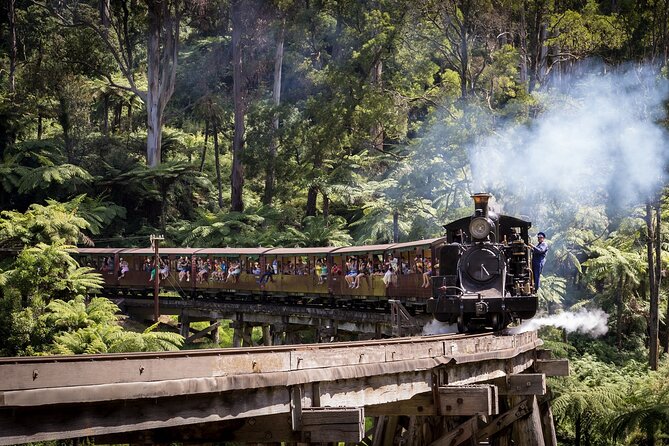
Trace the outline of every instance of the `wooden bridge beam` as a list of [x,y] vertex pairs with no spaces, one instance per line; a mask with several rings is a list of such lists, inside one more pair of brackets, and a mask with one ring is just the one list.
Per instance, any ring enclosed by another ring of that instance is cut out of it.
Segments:
[[538,373],[542,373],[547,376],[569,376],[569,364],[568,360],[564,359],[539,359],[534,361],[534,370]]
[[[214,338],[218,339],[218,329],[221,323],[217,321],[213,323],[206,328],[186,338],[185,343],[191,343],[195,340],[199,339],[205,336],[210,335],[213,341]],[[214,335],[213,333],[217,333]]]
[[511,374],[504,378],[496,380],[495,383],[499,388],[499,394],[510,396],[546,395],[546,376],[541,373],[522,373],[520,374]]
[[447,386],[438,388],[438,402],[441,415],[448,416],[469,416],[478,414],[489,415],[495,415],[499,412],[497,387],[493,385],[470,385],[468,386]]

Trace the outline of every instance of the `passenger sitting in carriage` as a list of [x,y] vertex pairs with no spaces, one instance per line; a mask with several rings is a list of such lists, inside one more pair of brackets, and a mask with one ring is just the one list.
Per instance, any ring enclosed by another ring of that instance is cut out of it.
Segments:
[[165,260],[161,260],[160,276],[162,280],[166,280],[169,275],[170,270],[169,266],[169,262]]
[[371,275],[373,266],[371,262],[361,262],[362,267],[359,270],[353,281],[353,285],[352,288],[360,288],[360,279],[364,277],[365,279]]
[[122,258],[121,258],[119,264],[120,262],[120,266],[118,279],[120,279],[124,278],[126,273],[129,272],[129,265],[127,261]]
[[198,259],[197,268],[197,282],[204,282],[208,281],[209,277],[210,267],[208,259]]
[[231,267],[228,277],[228,278],[226,282],[234,281],[232,282],[237,283],[239,279],[241,272],[241,264],[238,262],[234,264]]
[[422,287],[427,289],[430,285],[430,277],[432,274],[432,266],[431,261],[430,259],[426,259],[425,264],[425,271],[423,274],[423,282],[421,286]]
[[187,282],[190,280],[190,261],[183,256],[179,258],[177,263],[178,279],[180,281],[184,281],[185,278]]
[[259,283],[261,288],[264,288],[265,284],[269,281],[273,281],[272,277],[274,274],[274,270],[272,266],[273,265],[267,265],[266,268],[265,272],[262,274],[258,280],[258,284]]
[[355,279],[358,274],[358,264],[354,257],[347,263],[348,272],[345,277],[347,283],[349,288],[353,288]]

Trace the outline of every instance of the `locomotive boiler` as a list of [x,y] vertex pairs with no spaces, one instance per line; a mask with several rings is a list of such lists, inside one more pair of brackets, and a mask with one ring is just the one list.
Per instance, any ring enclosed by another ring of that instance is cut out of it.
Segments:
[[531,268],[531,249],[528,245],[530,222],[506,215],[498,215],[489,208],[489,194],[481,193],[473,195],[475,211],[473,215],[452,222],[444,226],[446,230],[446,241],[438,250],[439,267],[438,276],[433,277],[433,297],[427,301],[427,310],[439,321],[458,325],[458,331],[463,332],[489,328],[499,331],[515,320],[532,318],[538,309]]

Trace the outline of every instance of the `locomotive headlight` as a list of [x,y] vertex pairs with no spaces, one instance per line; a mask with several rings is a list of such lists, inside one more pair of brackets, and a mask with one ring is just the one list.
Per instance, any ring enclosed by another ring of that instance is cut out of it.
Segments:
[[492,228],[491,222],[487,218],[483,217],[476,217],[470,222],[469,227],[469,231],[473,238],[481,240],[486,238],[490,232]]

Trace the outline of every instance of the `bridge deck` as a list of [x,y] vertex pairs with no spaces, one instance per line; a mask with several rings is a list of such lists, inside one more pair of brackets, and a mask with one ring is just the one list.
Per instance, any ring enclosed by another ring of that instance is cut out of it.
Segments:
[[[421,399],[421,409],[426,414],[439,412],[430,405],[436,387],[474,384],[521,373],[534,365],[540,341],[535,331],[514,335],[483,334],[474,336],[446,335],[362,342],[187,351],[166,353],[15,358],[0,358],[0,445],[69,438],[115,434],[233,420],[239,421],[284,415],[288,432],[299,433],[301,426],[297,419],[309,419],[304,414],[308,409],[347,408],[363,408],[369,413],[385,413],[414,398]],[[277,441],[276,425],[246,432],[255,442],[270,437]],[[319,417],[338,417],[332,414],[317,412]]]

